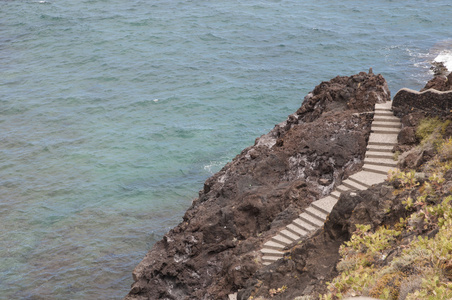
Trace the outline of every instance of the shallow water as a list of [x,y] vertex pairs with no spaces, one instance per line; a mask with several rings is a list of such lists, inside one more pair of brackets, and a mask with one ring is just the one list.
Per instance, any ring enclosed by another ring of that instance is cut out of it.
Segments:
[[393,96],[400,87],[420,89],[430,76],[430,62],[447,53],[452,45],[450,34],[452,5],[447,1],[382,1],[359,4],[355,1],[229,1],[224,3],[200,1],[126,1],[94,0],[74,2],[75,1],[0,1],[0,258],[0,299],[119,299],[125,296],[131,283],[131,271],[156,241],[179,221],[205,180],[241,151],[299,107],[304,96],[318,84],[337,75],[349,75],[372,68],[387,79]]

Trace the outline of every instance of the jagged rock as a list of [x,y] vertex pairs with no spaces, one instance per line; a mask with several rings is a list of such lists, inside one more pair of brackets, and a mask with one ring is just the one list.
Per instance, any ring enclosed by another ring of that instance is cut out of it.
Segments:
[[[363,162],[372,116],[373,105],[377,102],[389,100],[389,91],[386,83],[381,75],[361,73],[350,77],[337,77],[316,87],[307,97],[299,110],[267,134],[257,139],[254,146],[245,149],[219,172],[207,180],[199,196],[185,214],[181,223],[167,233],[161,241],[157,242],[133,272],[134,284],[126,299],[225,299],[229,293],[245,286],[246,281],[262,267],[258,250],[262,244],[288,223],[313,201],[328,193],[347,176],[359,170]],[[341,241],[333,241],[337,247]],[[318,256],[326,262],[331,260]],[[338,255],[332,254],[333,261]],[[300,264],[291,268],[300,268]]]
[[444,73],[439,72],[439,73],[434,75],[436,76],[430,80],[421,91],[421,92],[425,91],[429,89],[434,89],[440,91],[447,91],[452,90],[452,73],[448,73],[448,75]]

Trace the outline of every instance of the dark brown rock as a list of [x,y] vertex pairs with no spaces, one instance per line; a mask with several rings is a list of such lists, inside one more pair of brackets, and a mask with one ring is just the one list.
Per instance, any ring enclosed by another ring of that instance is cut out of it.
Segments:
[[396,115],[400,117],[403,117],[411,113],[420,112],[425,115],[437,117],[445,117],[452,114],[452,91],[446,92],[442,92],[432,89],[420,92],[408,89],[402,89],[394,96],[393,103],[393,109]]
[[413,145],[419,142],[418,141],[418,140],[415,133],[415,128],[413,127],[405,127],[401,129],[398,136],[398,142],[399,144],[408,145]]
[[[301,108],[284,122],[276,126],[271,132],[258,138],[254,146],[247,148],[219,172],[207,180],[199,196],[185,214],[181,223],[167,233],[161,241],[157,242],[133,272],[134,283],[127,299],[225,299],[229,293],[245,286],[246,281],[262,268],[259,249],[263,243],[291,221],[313,201],[327,194],[346,177],[360,169],[366,149],[366,141],[369,137],[373,106],[376,102],[389,100],[389,92],[386,83],[381,75],[361,73],[350,77],[337,77],[316,87],[307,97]],[[277,272],[272,275],[276,278],[285,275]],[[294,269],[300,269],[302,265],[289,265]],[[327,263],[330,259],[319,257]]]
[[452,90],[452,73],[445,74],[442,72],[438,72],[435,77],[430,80],[421,91],[421,92],[425,91],[429,89],[434,89],[440,91],[447,91]]

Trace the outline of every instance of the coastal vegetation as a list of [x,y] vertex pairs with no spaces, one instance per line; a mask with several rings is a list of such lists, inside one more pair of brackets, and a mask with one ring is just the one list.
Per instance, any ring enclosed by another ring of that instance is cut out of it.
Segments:
[[366,295],[381,299],[452,299],[452,199],[450,181],[452,173],[452,138],[444,136],[450,120],[443,121],[437,118],[425,118],[418,125],[416,135],[421,141],[416,147],[421,148],[433,147],[435,152],[433,158],[425,162],[418,170],[410,169],[392,172],[388,177],[388,182],[395,187],[393,194],[403,201],[408,216],[390,225],[386,224],[374,228],[367,224],[356,225],[356,232],[340,248],[341,259],[337,265],[338,275],[328,283],[328,292],[319,296],[321,300],[336,299],[359,295]]

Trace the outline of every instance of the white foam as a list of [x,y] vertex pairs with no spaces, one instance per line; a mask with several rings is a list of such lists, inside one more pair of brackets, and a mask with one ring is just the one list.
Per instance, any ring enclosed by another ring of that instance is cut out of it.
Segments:
[[434,62],[442,62],[444,66],[449,70],[447,71],[452,71],[452,51],[450,50],[443,50],[435,57]]

